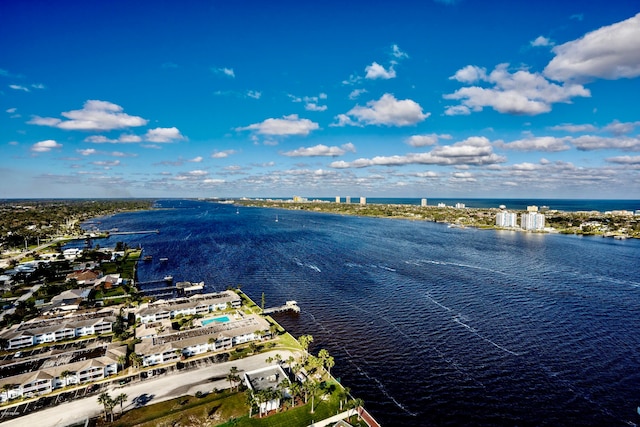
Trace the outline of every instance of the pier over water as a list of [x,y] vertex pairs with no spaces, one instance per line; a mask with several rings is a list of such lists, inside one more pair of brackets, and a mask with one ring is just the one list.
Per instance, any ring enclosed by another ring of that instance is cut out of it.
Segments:
[[298,306],[296,301],[290,300],[292,301],[287,301],[284,305],[276,307],[268,308],[263,310],[263,314],[269,314],[278,312],[282,312],[291,311],[296,313],[300,313],[300,307]]

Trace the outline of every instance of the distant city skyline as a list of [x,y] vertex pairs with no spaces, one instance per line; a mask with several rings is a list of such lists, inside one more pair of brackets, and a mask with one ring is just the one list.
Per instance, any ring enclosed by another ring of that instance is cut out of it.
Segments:
[[440,0],[372,4],[368,2],[242,2],[196,1],[183,5],[171,2],[21,2],[13,0],[0,5],[0,147],[0,198],[185,197],[322,197],[513,198],[640,199],[640,116],[635,102],[640,88],[640,14],[636,2],[535,2]]

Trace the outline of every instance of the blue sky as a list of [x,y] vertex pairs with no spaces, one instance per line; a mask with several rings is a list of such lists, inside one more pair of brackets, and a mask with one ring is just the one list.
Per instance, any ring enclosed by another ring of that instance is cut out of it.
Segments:
[[4,1],[0,7],[0,197],[163,197],[294,196],[441,197],[640,198],[640,8],[636,1],[532,2],[459,0],[318,2],[208,1],[177,2],[51,1]]

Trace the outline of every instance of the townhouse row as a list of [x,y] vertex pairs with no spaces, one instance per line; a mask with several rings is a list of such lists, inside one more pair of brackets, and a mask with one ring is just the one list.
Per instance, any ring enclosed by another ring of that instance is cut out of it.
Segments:
[[238,345],[270,337],[269,324],[265,319],[257,315],[246,315],[238,320],[231,320],[221,324],[217,323],[187,331],[158,336],[147,337],[135,346],[135,352],[141,357],[143,366],[149,366],[179,361],[183,357],[188,357],[205,353],[211,351],[227,350]]
[[219,293],[201,294],[196,295],[186,298],[181,298],[173,300],[162,300],[142,305],[135,311],[136,320],[142,324],[157,322],[166,319],[172,319],[181,315],[203,315],[215,311],[241,307],[241,299],[234,291],[224,291]]
[[44,343],[48,343],[94,335],[107,334],[113,332],[113,325],[116,320],[115,315],[95,318],[53,318],[46,321],[32,322],[26,322],[8,329],[0,333],[0,339],[5,340],[5,349],[12,350],[33,346]]
[[0,403],[23,397],[28,398],[46,394],[69,385],[79,385],[96,381],[106,378],[117,373],[119,369],[118,358],[127,354],[127,346],[118,343],[108,345],[103,356],[87,360],[83,360],[72,363],[57,365],[40,369],[36,371],[24,373],[0,379]]

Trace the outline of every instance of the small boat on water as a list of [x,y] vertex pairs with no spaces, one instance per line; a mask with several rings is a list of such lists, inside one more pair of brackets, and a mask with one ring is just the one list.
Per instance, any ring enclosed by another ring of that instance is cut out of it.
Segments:
[[172,282],[173,280],[173,276],[169,275],[164,277],[164,281],[168,282]]
[[146,262],[148,262],[152,261],[152,257],[151,255],[148,255],[144,256],[143,260]]
[[275,222],[278,222],[278,215],[276,215]]
[[167,262],[168,260],[168,258],[164,257],[159,259],[161,263],[162,262]]

